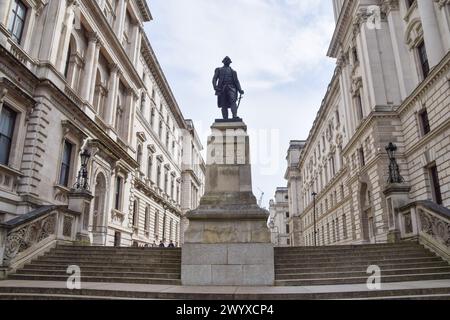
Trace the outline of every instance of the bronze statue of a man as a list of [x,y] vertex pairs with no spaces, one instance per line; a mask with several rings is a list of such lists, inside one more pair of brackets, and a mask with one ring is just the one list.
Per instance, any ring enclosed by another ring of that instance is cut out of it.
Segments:
[[239,92],[242,96],[244,94],[237,76],[237,72],[233,70],[230,66],[232,62],[230,58],[226,56],[223,61],[224,66],[216,69],[214,74],[213,83],[214,89],[218,98],[218,107],[222,109],[222,115],[224,119],[228,119],[229,115],[228,109],[231,109],[233,117],[233,119],[238,119],[237,113],[238,109],[238,103],[237,105],[238,95]]

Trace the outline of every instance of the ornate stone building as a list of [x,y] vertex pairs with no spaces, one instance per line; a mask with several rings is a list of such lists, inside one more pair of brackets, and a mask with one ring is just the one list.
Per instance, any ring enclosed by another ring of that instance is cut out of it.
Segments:
[[[333,0],[336,19],[336,28],[327,55],[337,59],[337,67],[306,143],[292,145],[288,154],[288,169],[289,193],[297,196],[295,208],[290,211],[296,216],[294,245],[314,245],[315,236],[318,245],[374,243],[395,240],[396,233],[413,234],[412,225],[417,225],[413,219],[416,205],[426,204],[430,213],[450,208],[450,16],[450,1],[406,0]],[[396,184],[389,183],[389,158],[385,147],[391,142],[398,146],[395,155],[402,179]],[[314,212],[316,217],[316,227],[314,230]],[[448,234],[441,237],[448,240]]]
[[270,214],[269,221],[269,228],[271,229],[272,237],[272,242],[277,246],[290,246],[293,242],[292,229],[292,219],[289,210],[289,201],[288,188],[280,187],[276,190],[274,198],[270,202],[269,210]]
[[[51,206],[66,208],[81,165],[79,154],[86,149],[90,155],[87,161],[88,178],[92,200],[87,197],[86,205],[82,210],[80,232],[96,245],[150,245],[154,242],[180,243],[182,205],[184,198],[182,184],[183,174],[183,135],[192,136],[193,121],[186,121],[172,93],[143,29],[143,24],[153,19],[145,0],[35,0],[1,0],[0,8],[0,222],[5,222],[25,214],[33,214],[41,208]],[[198,186],[203,184],[203,175],[198,175]],[[195,144],[197,156],[201,158],[199,153],[200,145]]]

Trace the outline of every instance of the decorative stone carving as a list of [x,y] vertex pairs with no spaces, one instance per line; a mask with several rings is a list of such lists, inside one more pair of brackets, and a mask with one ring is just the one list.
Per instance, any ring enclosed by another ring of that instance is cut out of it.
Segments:
[[56,226],[56,212],[31,223],[13,230],[8,233],[6,243],[4,261],[8,262],[15,258],[16,256],[34,245],[55,234]]
[[419,209],[419,216],[421,224],[421,231],[431,236],[448,247],[450,247],[450,224],[447,222],[432,215],[428,213],[423,210]]

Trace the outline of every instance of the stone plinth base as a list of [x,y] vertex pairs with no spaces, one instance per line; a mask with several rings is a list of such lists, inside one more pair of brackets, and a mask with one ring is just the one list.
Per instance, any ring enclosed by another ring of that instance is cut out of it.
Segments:
[[227,244],[184,244],[182,254],[182,284],[192,286],[269,286],[274,286],[274,250],[272,244],[256,243],[231,243]]
[[213,123],[212,134],[208,139],[208,153],[206,169],[205,195],[201,199],[199,207],[186,215],[190,225],[184,234],[184,244],[182,250],[182,284],[186,286],[270,286],[274,285],[274,250],[271,240],[271,234],[267,226],[268,212],[260,208],[252,191],[249,139],[246,126],[242,121],[236,122],[225,121]]

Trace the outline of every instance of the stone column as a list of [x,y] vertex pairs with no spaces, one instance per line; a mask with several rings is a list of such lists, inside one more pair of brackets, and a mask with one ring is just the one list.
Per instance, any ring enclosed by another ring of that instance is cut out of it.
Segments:
[[7,28],[7,18],[11,10],[10,9],[10,4],[13,2],[10,0],[0,0],[0,24]]
[[117,16],[117,18],[114,26],[114,30],[121,43],[122,40],[126,13],[128,0],[119,0],[118,5],[118,12],[116,12]]
[[97,72],[98,66],[99,57],[100,49],[103,45],[101,41],[97,41],[95,49],[94,58],[94,64],[92,70],[91,80],[90,93],[88,102],[92,105],[96,87]]
[[42,41],[45,45],[41,46],[39,52],[39,59],[42,61],[49,61],[56,66],[57,64],[57,57],[60,44],[60,40],[62,32],[62,28],[66,10],[66,0],[51,0],[46,7],[46,15],[44,27],[42,33]]
[[89,102],[90,98],[90,94],[92,81],[92,75],[95,62],[96,50],[97,52],[98,35],[95,33],[89,33],[89,41],[86,56],[86,64],[85,64],[83,77],[84,79],[80,92],[81,98],[88,102]]
[[133,41],[132,50],[130,50],[131,56],[130,54],[130,58],[135,65],[138,61],[141,48],[141,36],[142,28],[143,27],[138,24],[134,26],[133,30],[133,34],[132,41]]
[[444,51],[443,47],[441,34],[439,28],[434,5],[435,1],[430,0],[428,1],[423,1],[419,0],[417,1],[421,19],[427,53],[429,61],[430,69],[437,65],[442,59],[444,55]]
[[119,82],[119,67],[116,63],[110,66],[111,69],[109,83],[108,92],[108,96],[106,101],[105,110],[105,118],[106,124],[110,126],[110,127],[114,127],[114,116],[116,108],[117,98],[117,94]]
[[73,27],[73,21],[75,17],[75,9],[74,0],[69,0],[67,3],[66,16],[64,24],[65,26],[65,32],[62,39],[62,48],[60,56],[58,63],[57,68],[61,73],[64,73],[65,64],[66,62],[67,52],[69,49],[70,40]]
[[414,70],[411,66],[409,59],[405,59],[409,54],[408,49],[404,42],[404,35],[403,26],[404,22],[400,14],[400,11],[398,5],[394,5],[390,2],[386,3],[390,6],[386,8],[387,12],[387,17],[391,40],[393,48],[393,52],[399,85],[400,93],[402,100],[406,99],[415,88],[415,77]]
[[124,137],[128,143],[132,144],[133,134],[133,125],[135,114],[135,113],[137,102],[139,98],[137,94],[136,95],[133,89],[129,89],[128,92],[127,100],[126,105],[127,106],[125,115],[126,121],[125,133]]

